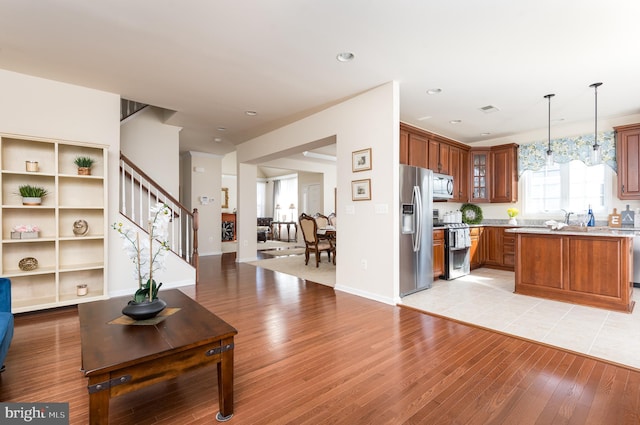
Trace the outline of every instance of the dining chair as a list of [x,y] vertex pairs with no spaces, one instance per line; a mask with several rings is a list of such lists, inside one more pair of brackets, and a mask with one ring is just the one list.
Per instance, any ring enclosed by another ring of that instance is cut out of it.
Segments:
[[334,228],[336,225],[336,214],[332,212],[332,213],[329,214],[328,219],[329,225],[333,226]]
[[316,267],[319,267],[321,252],[326,251],[328,256],[328,260],[331,261],[331,254],[335,252],[335,248],[331,240],[327,239],[320,239],[318,236],[318,226],[315,219],[304,213],[299,216],[299,222],[305,243],[305,265],[308,265],[310,254],[313,250],[315,254],[316,262]]
[[[323,229],[327,227],[329,225],[329,221],[328,217],[325,216],[320,213],[316,213],[313,217],[315,219],[317,226],[319,229]],[[319,237],[321,240],[325,239],[329,239],[323,234],[320,234]]]
[[324,228],[328,226],[329,225],[329,221],[328,217],[319,213],[314,214],[314,218],[319,229],[320,228]]

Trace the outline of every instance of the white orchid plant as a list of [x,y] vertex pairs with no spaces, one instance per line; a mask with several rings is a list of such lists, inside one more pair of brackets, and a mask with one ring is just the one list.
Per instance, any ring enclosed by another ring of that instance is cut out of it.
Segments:
[[118,232],[123,240],[123,248],[134,264],[135,278],[138,282],[139,286],[133,297],[134,302],[141,303],[146,301],[150,302],[157,299],[157,293],[163,283],[157,284],[154,278],[154,273],[166,269],[164,264],[167,252],[170,248],[168,241],[168,225],[171,218],[171,211],[165,203],[158,203],[150,209],[150,217],[148,223],[148,237],[140,237],[139,232],[120,223],[114,223],[111,227]]

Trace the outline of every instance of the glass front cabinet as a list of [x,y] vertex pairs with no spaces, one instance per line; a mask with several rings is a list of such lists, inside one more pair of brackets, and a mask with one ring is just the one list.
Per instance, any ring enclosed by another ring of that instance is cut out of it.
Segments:
[[470,203],[490,202],[489,187],[489,166],[490,150],[473,150],[470,152],[471,158],[471,196]]

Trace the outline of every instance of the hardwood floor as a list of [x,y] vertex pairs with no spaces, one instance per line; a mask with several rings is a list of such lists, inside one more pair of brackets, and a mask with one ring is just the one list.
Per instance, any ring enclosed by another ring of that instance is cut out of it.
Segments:
[[[235,254],[201,258],[201,284],[186,292],[237,329],[235,353],[235,414],[230,424],[616,424],[640,424],[640,373],[577,355],[402,308],[378,303],[282,274],[234,262]],[[16,316],[15,336],[6,361],[7,370],[0,375],[0,400],[19,402],[70,402],[70,424],[88,423],[88,396],[80,365],[79,323],[75,307]],[[212,424],[217,410],[216,370],[213,366],[111,400],[111,424]]]

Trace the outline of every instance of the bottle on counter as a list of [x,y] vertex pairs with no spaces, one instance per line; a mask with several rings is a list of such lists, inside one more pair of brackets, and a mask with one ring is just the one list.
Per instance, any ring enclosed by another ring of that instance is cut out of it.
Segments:
[[589,205],[588,212],[587,217],[588,215],[587,226],[592,227],[596,226],[595,225],[595,217],[592,210],[591,205]]

